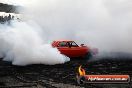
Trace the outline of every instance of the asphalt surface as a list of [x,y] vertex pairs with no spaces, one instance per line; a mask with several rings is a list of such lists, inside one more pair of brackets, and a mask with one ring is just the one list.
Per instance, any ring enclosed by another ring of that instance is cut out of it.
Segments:
[[87,74],[127,74],[131,76],[132,76],[132,59],[121,59],[123,60],[117,59],[119,60],[115,59],[111,60],[112,59],[105,59],[93,61],[88,61],[77,59],[78,60],[73,60],[64,64],[58,65],[49,66],[47,65],[38,65],[20,66],[15,66],[10,63],[11,62],[0,61],[0,88],[132,88],[132,82],[124,84],[90,84],[78,85],[76,81],[76,75],[78,72],[78,68],[81,64],[84,69],[85,69]]

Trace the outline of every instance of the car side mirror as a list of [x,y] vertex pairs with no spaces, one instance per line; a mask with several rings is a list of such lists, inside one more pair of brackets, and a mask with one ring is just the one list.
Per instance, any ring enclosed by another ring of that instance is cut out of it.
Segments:
[[85,45],[83,44],[79,45],[83,47]]

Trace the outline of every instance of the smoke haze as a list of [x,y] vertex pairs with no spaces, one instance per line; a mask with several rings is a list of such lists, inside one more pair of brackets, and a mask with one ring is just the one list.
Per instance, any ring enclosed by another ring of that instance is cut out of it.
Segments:
[[[24,23],[20,23],[19,22],[17,27],[15,26],[16,32],[18,28],[20,31],[24,31],[24,35],[32,35],[32,31],[27,31],[25,27],[29,27],[30,30],[35,30],[33,33],[38,36],[29,36],[29,39],[24,38],[24,43],[28,43],[26,47],[30,47],[30,49],[34,47],[38,49],[45,50],[45,46],[40,45],[45,44],[50,41],[57,39],[71,39],[76,41],[80,44],[81,43],[87,44],[89,46],[98,48],[100,52],[117,52],[132,53],[132,35],[131,37],[132,31],[132,1],[130,0],[77,0],[30,0],[30,2],[26,0],[16,0],[1,0],[1,2],[4,1],[4,3],[19,5],[20,5],[24,7],[23,9],[19,9],[20,13],[23,14],[23,19],[24,21],[31,20],[35,22],[31,23],[33,22],[27,22],[23,24],[27,26],[19,25]],[[23,43],[19,42],[17,42],[14,44],[21,43],[19,44],[25,47]],[[38,25],[38,28],[34,27],[34,24]],[[28,44],[29,40],[31,45],[33,41],[33,46]],[[41,55],[37,54],[38,55],[36,56],[41,58]],[[45,54],[43,55],[47,55],[47,52],[43,51]],[[33,62],[33,63],[37,62],[35,58]],[[30,54],[29,52],[33,50],[31,50],[25,54]],[[12,52],[8,54],[11,56]],[[38,34],[36,34],[36,30]],[[7,36],[11,36],[10,34]],[[8,48],[12,48],[12,46],[10,47]],[[64,60],[61,62],[65,62]],[[16,24],[13,25],[17,25],[17,22]],[[20,41],[23,41],[23,37],[22,40]],[[36,39],[37,37],[37,40],[33,40]],[[14,49],[10,49],[13,50],[14,52]],[[44,63],[46,63],[45,60]],[[22,29],[19,28],[24,28]],[[11,43],[13,42],[12,40]],[[21,46],[20,49],[21,51]],[[59,58],[58,61],[60,60]]]
[[131,12],[132,5],[132,1],[128,0],[106,0],[108,1],[102,0],[62,0],[38,0],[38,4],[34,3],[30,6],[31,5],[27,5],[28,10],[27,8],[24,13],[28,15],[30,19],[33,19],[45,30],[45,34],[51,35],[52,36],[47,36],[47,40],[51,40],[63,38],[61,39],[72,39],[78,41],[80,42],[78,43],[84,43],[91,46],[99,48],[100,51],[111,52],[132,52],[131,42],[132,40],[131,34],[132,32],[131,28],[132,28],[131,23],[132,25],[132,10]]
[[[4,60],[7,61],[12,61],[12,64],[16,65],[20,65],[37,64],[46,64],[51,65],[64,63],[70,60],[69,58],[62,55],[60,53],[56,48],[51,48],[53,47],[49,44],[43,41],[44,38],[41,37],[40,31],[38,26],[34,24],[33,28],[32,25],[29,24],[24,22],[12,22],[12,24],[11,26],[3,25],[0,26],[1,27],[0,30],[0,56],[1,58],[4,57]],[[33,24],[33,22],[28,22],[31,23]]]

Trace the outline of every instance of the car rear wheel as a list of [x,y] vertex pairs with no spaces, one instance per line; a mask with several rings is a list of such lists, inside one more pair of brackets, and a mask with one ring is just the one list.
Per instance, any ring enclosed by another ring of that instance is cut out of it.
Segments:
[[88,59],[92,58],[92,56],[91,52],[90,52],[86,53],[86,54],[84,58],[87,60],[90,60]]

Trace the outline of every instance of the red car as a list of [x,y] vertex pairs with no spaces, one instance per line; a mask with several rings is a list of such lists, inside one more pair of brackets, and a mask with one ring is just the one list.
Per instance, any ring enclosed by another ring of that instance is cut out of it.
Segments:
[[61,53],[62,54],[63,54],[71,58],[74,57],[79,57],[88,58],[92,56],[91,51],[91,49],[89,47],[85,46],[83,45],[85,44],[81,44],[80,46],[75,43],[74,41],[68,40],[60,40],[58,41],[53,41],[52,46],[58,49]]

